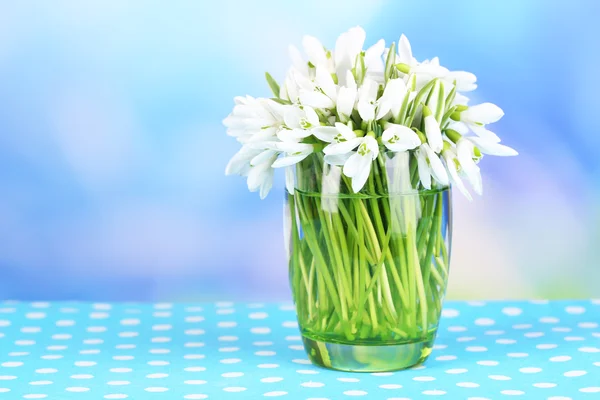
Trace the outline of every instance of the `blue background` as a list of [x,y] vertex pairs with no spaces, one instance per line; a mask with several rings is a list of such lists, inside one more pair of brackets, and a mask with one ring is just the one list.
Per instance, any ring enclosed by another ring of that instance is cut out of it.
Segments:
[[389,45],[405,32],[418,59],[439,56],[443,65],[476,73],[480,86],[472,102],[491,101],[503,107],[507,116],[494,127],[505,143],[520,151],[519,158],[482,160],[485,196],[470,203],[456,195],[451,298],[578,297],[600,296],[597,248],[600,241],[600,130],[598,122],[600,83],[600,3],[594,0],[567,2],[555,0],[501,1],[412,1],[306,0],[302,2],[260,1],[183,1],[167,3],[148,1],[59,0],[51,2],[0,2],[0,298],[138,300],[281,299],[289,296],[282,232],[282,175],[270,196],[262,202],[239,178],[224,176],[224,167],[239,145],[225,133],[220,121],[230,112],[234,95],[268,96],[262,73],[267,69],[280,81],[288,67],[287,44],[300,45],[302,34],[313,34],[332,47],[338,34],[359,23],[366,29],[369,46],[382,36]]

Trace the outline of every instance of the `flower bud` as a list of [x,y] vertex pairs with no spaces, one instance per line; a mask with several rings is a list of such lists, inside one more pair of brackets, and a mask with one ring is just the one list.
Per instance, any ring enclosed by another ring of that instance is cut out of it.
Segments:
[[357,137],[363,137],[365,136],[365,132],[363,130],[359,129],[355,130],[354,129],[354,133],[355,133]]
[[451,129],[447,129],[444,131],[446,135],[452,142],[457,143],[461,139],[462,135],[458,132],[455,130]]
[[397,63],[399,64],[395,64],[395,67],[401,72],[405,74],[408,74],[410,71],[410,65],[403,63]]

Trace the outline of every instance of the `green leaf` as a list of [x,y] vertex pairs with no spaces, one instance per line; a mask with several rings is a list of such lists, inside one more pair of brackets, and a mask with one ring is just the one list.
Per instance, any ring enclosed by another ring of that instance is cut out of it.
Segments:
[[445,107],[444,94],[444,86],[440,81],[439,88],[437,103],[435,113],[435,117],[438,123],[440,123],[444,112]]
[[278,98],[269,98],[273,101],[280,104],[285,105],[290,105],[293,104],[289,101],[284,99]]
[[270,88],[276,98],[279,98],[280,92],[280,87],[278,84],[271,75],[267,72],[265,72],[265,77]]
[[395,42],[393,42],[389,49],[389,50],[386,61],[384,72],[384,76],[386,83],[391,77],[395,59],[395,50],[396,46]]
[[445,109],[448,110],[451,106],[456,94],[456,85],[453,85],[453,86],[450,92],[445,101]]

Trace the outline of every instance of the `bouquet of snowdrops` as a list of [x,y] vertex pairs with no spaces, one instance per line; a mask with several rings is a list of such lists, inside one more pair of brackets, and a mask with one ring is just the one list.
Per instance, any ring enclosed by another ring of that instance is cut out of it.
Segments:
[[[387,48],[382,39],[364,51],[365,31],[356,26],[338,38],[333,51],[327,49],[314,37],[307,36],[302,40],[306,56],[291,45],[290,52],[293,64],[281,86],[267,73],[266,77],[274,98],[236,97],[234,111],[224,120],[229,135],[236,137],[243,147],[227,165],[226,173],[246,176],[249,189],[264,198],[271,189],[274,169],[285,168],[288,203],[291,284],[306,348],[312,360],[322,365],[340,369],[374,371],[406,367],[423,360],[429,353],[435,336],[448,276],[450,217],[449,185],[454,186],[471,199],[463,179],[469,182],[475,193],[482,194],[482,182],[478,164],[484,154],[502,156],[517,155],[516,151],[500,143],[500,138],[486,126],[501,119],[503,111],[492,103],[472,105],[464,94],[476,89],[476,76],[468,72],[447,70],[436,58],[419,62],[413,56],[408,39],[404,36]],[[331,343],[370,345],[385,344],[381,351],[368,352],[357,361],[355,352],[347,354],[344,346],[332,351]],[[402,353],[391,352],[390,344],[406,345]]]

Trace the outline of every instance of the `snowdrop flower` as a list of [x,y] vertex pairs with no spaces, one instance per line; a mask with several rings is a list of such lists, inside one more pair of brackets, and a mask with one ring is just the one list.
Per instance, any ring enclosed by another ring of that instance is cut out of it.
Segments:
[[467,125],[475,134],[484,139],[498,143],[500,139],[495,133],[486,129],[484,125],[496,122],[501,119],[504,114],[503,110],[497,106],[491,103],[483,103],[478,105],[468,107],[467,109],[459,113],[460,121]]
[[496,142],[479,137],[466,137],[465,140],[471,141],[482,153],[490,155],[499,156],[514,156],[519,155],[517,151],[509,147]]
[[459,175],[459,168],[460,164],[457,157],[456,151],[448,142],[444,142],[444,148],[442,152],[442,155],[446,164],[446,167],[448,171],[450,181],[453,186],[458,188],[465,197],[470,201],[472,200],[472,196],[468,191]]
[[344,165],[343,169],[343,173],[347,176],[352,179],[352,188],[355,193],[358,193],[364,186],[370,174],[372,162],[377,158],[379,151],[378,145],[376,139],[371,136],[366,136],[360,139],[360,143],[356,152],[353,152]]
[[423,143],[419,148],[417,152],[417,159],[419,178],[424,188],[431,189],[431,177],[441,185],[446,186],[449,184],[447,172],[443,164],[438,156],[430,147],[427,143]]
[[314,148],[312,144],[299,143],[293,142],[280,142],[276,144],[276,148],[286,154],[284,156],[279,158],[271,164],[273,168],[287,167],[295,164],[303,160],[307,157],[313,152]]
[[377,96],[379,88],[379,84],[374,80],[370,78],[366,78],[359,90],[357,108],[359,114],[363,121],[367,122],[381,119],[385,117],[391,109],[392,99],[395,97],[396,93],[392,93],[392,91],[401,89],[396,85],[388,86],[388,94],[384,93],[378,101]]
[[280,129],[276,136],[282,141],[286,142],[293,141],[297,142],[311,135],[311,128],[320,126],[319,117],[313,108],[309,106],[305,106],[301,107],[297,106],[288,106],[284,115],[284,120],[286,129]]
[[313,82],[308,82],[302,81],[302,77],[296,76],[300,81],[299,99],[302,104],[322,109],[330,109],[335,108],[335,102],[337,98],[337,87],[330,73],[323,66],[318,66],[316,69],[315,78]]
[[[344,33],[342,33],[336,41],[334,54],[337,78],[340,85],[347,85],[349,80],[348,74],[352,69],[355,63],[357,57],[361,52],[365,40],[366,34],[363,28],[357,26]],[[354,77],[350,80],[354,81]]]
[[482,195],[482,181],[480,169],[477,165],[477,163],[481,157],[481,155],[474,145],[472,141],[461,137],[456,146],[457,158],[467,179],[477,194]]
[[337,110],[338,116],[341,122],[345,123],[349,120],[356,103],[358,90],[354,77],[351,71],[347,71],[345,81],[347,86],[340,87],[337,98]]
[[441,132],[440,127],[437,121],[431,112],[428,106],[424,105],[423,108],[424,123],[425,127],[425,132],[429,145],[434,152],[438,153],[442,151],[443,145],[443,141]]
[[382,142],[388,150],[395,152],[403,152],[414,149],[421,145],[421,141],[417,134],[411,129],[405,126],[389,123],[386,127],[382,134]]
[[274,136],[282,123],[282,106],[269,99],[247,97],[236,97],[234,111],[222,121],[227,128],[227,132],[230,136],[234,136],[242,143],[264,140]]

